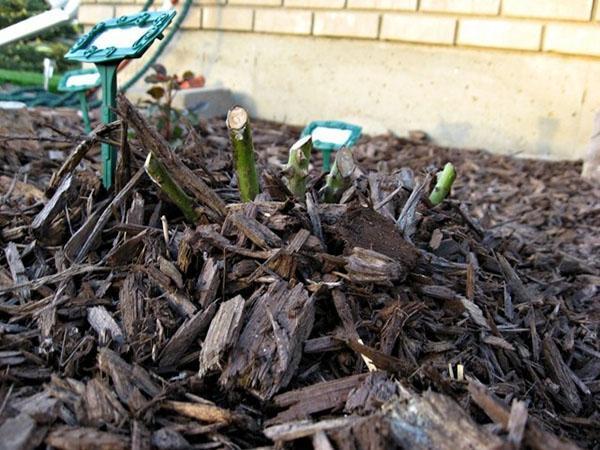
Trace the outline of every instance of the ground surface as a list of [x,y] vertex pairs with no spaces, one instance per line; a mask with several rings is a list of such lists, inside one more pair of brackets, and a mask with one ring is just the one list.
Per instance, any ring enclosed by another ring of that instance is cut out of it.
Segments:
[[[260,447],[277,441],[301,448],[311,442],[316,449],[403,446],[407,448],[573,448],[560,436],[589,449],[600,446],[600,346],[598,338],[600,311],[600,189],[579,180],[579,162],[540,162],[437,147],[421,139],[410,140],[387,136],[364,138],[354,150],[358,166],[353,184],[337,205],[312,205],[290,200],[281,185],[280,167],[299,130],[265,122],[254,123],[254,142],[265,178],[263,198],[253,206],[238,206],[225,126],[219,119],[202,124],[176,154],[229,207],[218,215],[193,184],[182,183],[205,210],[198,226],[185,225],[180,214],[139,169],[154,137],[130,123],[137,136],[129,141],[130,166],[120,169],[119,197],[103,192],[96,176],[98,149],[93,146],[71,177],[49,180],[81,138],[74,115],[36,111],[32,131],[45,142],[6,139],[13,129],[5,124],[0,137],[2,169],[0,184],[3,253],[0,274],[0,440],[20,441],[7,448],[33,448],[41,442],[60,448],[165,448]],[[450,200],[433,209],[415,195],[429,171],[437,170],[447,161],[454,162],[459,175]],[[322,183],[316,157],[312,179],[315,194]]]

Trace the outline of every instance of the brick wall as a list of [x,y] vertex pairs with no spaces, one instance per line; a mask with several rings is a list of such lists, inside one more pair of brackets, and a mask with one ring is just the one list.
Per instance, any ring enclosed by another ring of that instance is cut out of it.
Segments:
[[[600,57],[600,0],[196,0],[184,24],[185,29],[238,31],[258,33],[346,38],[460,47],[490,48],[516,51],[545,52]],[[94,24],[100,19],[139,11],[144,0],[84,0],[79,12],[79,21],[86,25]]]

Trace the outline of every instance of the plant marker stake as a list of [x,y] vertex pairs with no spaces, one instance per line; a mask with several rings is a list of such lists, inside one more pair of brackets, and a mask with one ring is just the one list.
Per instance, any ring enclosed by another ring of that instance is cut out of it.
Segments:
[[59,81],[58,90],[62,92],[72,92],[76,93],[80,103],[80,111],[81,111],[86,133],[91,133],[91,127],[88,110],[89,110],[86,94],[88,90],[95,88],[100,86],[100,75],[96,69],[83,69],[81,70],[75,70],[66,72]]
[[[125,59],[140,58],[156,39],[162,39],[162,33],[172,20],[176,12],[171,10],[167,11],[150,12],[146,11],[140,13],[102,21],[97,24],[86,34],[81,36],[65,56],[66,59],[95,64],[100,75],[100,81],[102,88],[102,122],[106,125],[115,119],[114,109],[116,105],[117,83],[116,74],[118,65]],[[117,150],[115,146],[102,142],[102,182],[106,189],[111,188],[114,182],[117,159]]]
[[333,151],[337,151],[343,147],[349,148],[356,144],[361,135],[362,127],[339,121],[313,121],[305,127],[306,128],[302,131],[301,138],[311,134],[313,143],[313,147],[322,152],[323,156],[323,166],[322,171],[328,173],[331,169],[331,155]]

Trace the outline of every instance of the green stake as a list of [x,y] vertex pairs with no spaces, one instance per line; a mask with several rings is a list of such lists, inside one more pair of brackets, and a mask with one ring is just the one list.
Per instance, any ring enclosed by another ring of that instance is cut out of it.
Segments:
[[[136,14],[105,20],[97,24],[86,34],[81,36],[65,56],[66,59],[95,64],[99,72],[102,89],[102,122],[107,124],[115,120],[114,109],[116,106],[117,83],[116,74],[117,68],[122,60],[141,57],[154,41],[163,37],[162,33],[172,20],[177,12],[171,10],[167,11],[150,12],[146,11]],[[109,144],[103,143],[101,147],[102,151],[102,182],[106,189],[111,188],[114,182],[117,159],[117,151],[115,147]]]
[[442,171],[437,173],[437,182],[435,187],[430,195],[429,200],[434,206],[442,202],[447,196],[450,192],[453,183],[456,177],[456,172],[454,167],[451,163],[447,163]]
[[[116,106],[117,82],[116,75],[118,64],[102,64],[98,63],[96,65],[100,74],[102,89],[102,123],[107,124],[115,120],[115,114],[114,110]],[[117,150],[115,146],[108,143],[101,143],[102,167],[102,182],[107,190],[113,185],[117,161]]]

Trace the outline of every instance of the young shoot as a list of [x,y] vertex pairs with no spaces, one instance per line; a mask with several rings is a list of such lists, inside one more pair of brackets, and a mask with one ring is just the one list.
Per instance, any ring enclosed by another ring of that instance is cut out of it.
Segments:
[[159,187],[181,211],[189,222],[194,223],[198,221],[199,217],[192,200],[183,190],[169,174],[163,164],[149,153],[144,164],[144,169],[153,182],[159,186]]
[[456,172],[453,164],[448,162],[442,171],[437,173],[437,181],[436,185],[430,195],[429,200],[433,206],[440,204],[449,194],[451,190],[452,185],[456,177]]
[[254,151],[251,128],[247,112],[241,106],[237,106],[229,110],[226,121],[229,130],[231,143],[233,148],[233,158],[234,168],[236,173],[240,195],[242,202],[250,202],[257,196],[260,191],[258,177],[255,162]]
[[323,200],[327,203],[334,203],[340,200],[343,193],[349,186],[351,182],[351,177],[356,167],[351,149],[343,148],[336,152],[335,160],[330,172],[326,178],[326,184],[323,189]]
[[288,162],[284,169],[286,174],[285,181],[288,188],[297,199],[304,200],[306,191],[306,178],[307,180],[312,148],[312,137],[309,135],[295,142],[290,149]]

